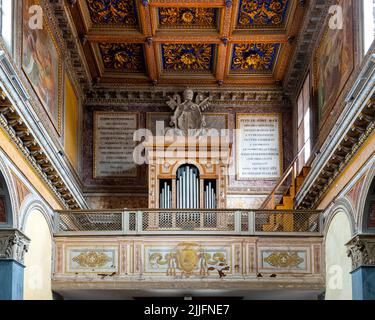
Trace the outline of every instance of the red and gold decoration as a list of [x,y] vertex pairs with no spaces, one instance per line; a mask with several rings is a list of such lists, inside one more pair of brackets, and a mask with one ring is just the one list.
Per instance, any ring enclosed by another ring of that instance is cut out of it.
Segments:
[[208,29],[212,29],[216,28],[217,24],[217,9],[213,8],[175,8],[163,7],[159,9],[159,23],[160,27],[167,28],[177,28],[192,27]]
[[128,26],[136,26],[138,23],[135,1],[133,0],[86,0],[89,10],[92,22],[95,24],[122,24]]
[[233,56],[232,61],[231,70],[235,72],[250,72],[254,73],[261,72],[272,72],[276,55],[278,51],[280,44],[265,44],[237,44],[233,46]]
[[104,67],[107,69],[130,72],[145,72],[145,67],[144,58],[143,45],[139,44],[110,43],[100,43],[99,46],[102,56]]
[[284,22],[288,6],[288,0],[240,0],[240,8],[238,20],[238,28],[242,28],[244,29],[258,27],[269,27],[282,26],[283,22]]
[[183,71],[204,72],[211,71],[213,62],[214,49],[214,45],[206,44],[162,44],[162,55],[163,67],[165,71]]

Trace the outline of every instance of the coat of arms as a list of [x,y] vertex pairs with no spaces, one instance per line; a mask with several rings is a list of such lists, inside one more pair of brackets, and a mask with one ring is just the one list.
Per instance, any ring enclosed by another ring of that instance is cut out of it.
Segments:
[[186,89],[183,94],[184,101],[182,103],[180,95],[176,94],[172,97],[168,97],[171,99],[167,103],[174,112],[174,114],[171,118],[171,125],[177,135],[192,136],[197,136],[201,134],[206,125],[204,116],[201,113],[210,105],[209,98],[203,99],[202,95],[198,94],[193,102],[194,97],[194,93],[191,89]]

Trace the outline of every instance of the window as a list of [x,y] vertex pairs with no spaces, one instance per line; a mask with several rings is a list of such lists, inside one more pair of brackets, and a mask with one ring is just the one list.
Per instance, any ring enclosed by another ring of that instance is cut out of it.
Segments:
[[375,4],[374,0],[363,0],[363,12],[364,16],[363,20],[364,44],[364,54],[366,54],[373,42],[375,35],[375,8],[374,4]]
[[299,162],[299,170],[301,170],[308,161],[311,155],[311,120],[310,97],[310,76],[308,75],[305,81],[299,96],[298,100],[298,152],[300,153]]
[[0,0],[1,24],[1,35],[4,42],[6,46],[10,53],[12,53],[13,47],[13,1],[11,0]]

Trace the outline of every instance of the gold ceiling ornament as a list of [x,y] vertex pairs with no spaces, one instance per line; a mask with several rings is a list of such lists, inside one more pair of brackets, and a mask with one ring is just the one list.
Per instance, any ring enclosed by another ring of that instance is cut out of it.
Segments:
[[127,1],[119,0],[87,0],[87,3],[89,10],[92,22],[98,24],[102,24],[107,25],[116,24],[120,23],[125,25],[132,26],[137,25],[138,21],[137,22],[136,6],[133,0],[125,0]]
[[74,262],[78,263],[81,267],[85,267],[94,268],[102,267],[106,264],[111,261],[111,257],[110,257],[106,254],[101,252],[97,252],[92,251],[88,252],[81,253],[77,256],[72,259]]
[[268,257],[264,258],[264,261],[270,265],[274,267],[281,268],[294,267],[298,267],[304,260],[298,254],[298,252],[272,252]]
[[105,68],[110,69],[121,70],[129,72],[142,72],[145,70],[144,61],[144,54],[142,44],[128,43],[99,43],[99,47],[101,52],[103,61]]
[[183,8],[171,7],[173,8],[165,7],[159,9],[159,23],[161,27],[170,27],[179,28],[186,27],[209,28],[215,28],[217,24],[217,18],[216,9],[212,8]]

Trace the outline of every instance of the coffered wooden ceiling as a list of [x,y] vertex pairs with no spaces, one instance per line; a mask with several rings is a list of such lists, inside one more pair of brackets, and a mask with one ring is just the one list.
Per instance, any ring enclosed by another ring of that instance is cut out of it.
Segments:
[[151,0],[68,0],[69,7],[93,79],[99,83],[119,85],[123,84],[208,85],[274,85],[283,80],[294,46],[293,40],[297,36],[304,12],[303,1],[293,0]]

